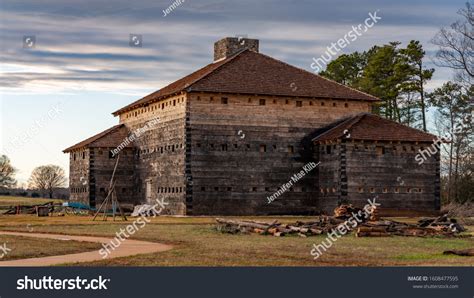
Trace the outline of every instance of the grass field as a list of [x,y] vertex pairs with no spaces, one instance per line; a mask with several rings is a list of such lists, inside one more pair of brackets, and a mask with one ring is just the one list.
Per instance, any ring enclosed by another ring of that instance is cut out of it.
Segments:
[[0,235],[0,244],[10,250],[0,258],[1,261],[30,258],[42,257],[83,252],[88,251],[96,250],[100,248],[100,244],[95,243],[74,241],[68,240],[68,241],[45,239],[41,239],[28,237],[5,235]]
[[0,196],[0,207],[4,207],[15,206],[19,205],[28,206],[47,203],[48,202],[61,203],[64,201],[62,200],[57,199],[37,198],[26,197],[12,196]]
[[[474,238],[468,237],[474,234],[474,226],[469,226],[469,232],[462,238],[426,238],[408,237],[356,238],[353,234],[340,238],[318,260],[313,260],[310,254],[313,243],[318,244],[325,240],[324,236],[301,238],[297,236],[273,237],[253,234],[247,235],[237,235],[223,234],[215,230],[213,217],[156,217],[131,238],[174,245],[173,249],[166,252],[141,255],[80,264],[84,266],[474,266],[474,258],[449,255],[443,255],[442,252],[447,249],[461,249],[474,247]],[[76,235],[107,236],[114,237],[116,232],[128,224],[121,222],[92,222],[90,217],[73,216],[40,218],[32,215],[22,215],[20,216],[0,216],[0,230],[40,232]],[[292,217],[244,217],[268,221],[276,219],[282,222],[292,222],[310,219],[310,217]],[[412,219],[398,219],[412,222],[417,219]],[[37,246],[31,246],[32,251]]]

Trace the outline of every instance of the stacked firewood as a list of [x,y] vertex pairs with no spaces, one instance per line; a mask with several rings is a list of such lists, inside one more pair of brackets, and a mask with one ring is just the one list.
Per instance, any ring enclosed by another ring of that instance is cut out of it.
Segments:
[[[345,221],[361,210],[348,205],[343,205],[335,209],[335,216],[317,216],[315,220],[306,222],[298,221],[293,224],[283,224],[276,221],[270,222],[266,222],[247,220],[238,220],[217,218],[217,230],[222,232],[234,234],[239,233],[256,233],[264,235],[272,235],[277,237],[294,234],[303,237],[325,234],[337,229],[341,224],[353,228]],[[466,229],[455,220],[444,215],[437,218],[426,218],[422,219],[416,224],[412,224],[404,223],[392,220],[381,219],[377,220],[363,219],[354,230],[357,237],[378,237],[394,235],[403,236],[415,236],[419,237],[432,236],[452,236],[465,230]]]
[[319,221],[311,222],[298,222],[294,225],[282,224],[277,221],[274,221],[270,223],[247,220],[242,221],[236,220],[217,218],[217,230],[222,232],[234,234],[239,233],[256,233],[264,235],[272,235],[278,237],[290,234],[296,234],[302,237],[304,237],[323,234],[329,232],[331,227],[335,226],[336,222],[341,223],[345,221],[329,217],[322,217]]
[[453,218],[448,218],[446,214],[441,216],[436,218],[426,218],[419,220],[417,224],[410,224],[389,220],[370,221],[365,223],[360,227],[357,230],[356,236],[361,237],[397,235],[400,236],[417,236],[421,237],[428,236],[452,236],[467,230]]

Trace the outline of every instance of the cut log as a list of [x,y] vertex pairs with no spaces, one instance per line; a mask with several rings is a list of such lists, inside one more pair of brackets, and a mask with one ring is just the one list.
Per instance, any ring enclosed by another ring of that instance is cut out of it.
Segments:
[[357,231],[356,233],[356,237],[385,237],[390,236],[390,233],[384,232],[371,232],[369,231],[365,232]]
[[452,254],[462,256],[474,256],[474,248],[470,248],[472,249],[458,250],[448,250],[443,252],[443,254],[447,255]]
[[387,231],[385,226],[377,227],[379,226],[370,227],[362,226],[357,229],[358,234],[360,232],[375,232],[386,233]]

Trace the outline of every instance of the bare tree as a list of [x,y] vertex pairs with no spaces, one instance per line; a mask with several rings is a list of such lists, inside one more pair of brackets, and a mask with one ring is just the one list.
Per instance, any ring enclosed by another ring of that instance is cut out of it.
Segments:
[[468,170],[473,165],[469,165],[472,160],[472,155],[474,133],[474,129],[468,100],[470,95],[469,89],[466,91],[461,85],[451,82],[447,82],[441,87],[434,90],[429,96],[430,102],[436,110],[435,117],[435,121],[439,134],[449,138],[449,143],[443,145],[444,153],[442,157],[443,163],[443,168],[446,168],[447,174],[446,189],[448,202],[452,201],[463,202],[470,199],[469,194],[468,187],[461,187],[460,181],[465,181],[467,186],[470,179],[473,185],[472,176]]
[[66,180],[65,172],[61,167],[54,165],[48,165],[44,166],[41,166],[34,169],[29,180],[29,187],[35,189],[45,192],[48,192],[50,199],[53,195],[54,188],[62,187],[65,186]]
[[434,38],[433,37],[432,43],[440,47],[436,55],[437,60],[435,63],[439,66],[452,68],[457,71],[457,79],[461,82],[468,84],[474,80],[474,3],[467,2],[465,8],[461,9],[458,13],[461,17],[461,20],[456,21],[449,27],[442,28]]
[[10,188],[16,185],[16,181],[14,178],[15,172],[16,174],[16,169],[12,166],[9,158],[5,155],[1,155],[0,158],[0,189],[3,188]]

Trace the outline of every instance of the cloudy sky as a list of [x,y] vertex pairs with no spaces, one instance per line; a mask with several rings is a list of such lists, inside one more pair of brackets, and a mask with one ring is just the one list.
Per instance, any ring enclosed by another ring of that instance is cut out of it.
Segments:
[[[426,66],[433,67],[431,58],[436,50],[429,42],[441,26],[447,26],[458,18],[456,13],[464,4],[465,0],[355,1],[348,0],[300,1],[253,1],[185,0],[166,15],[162,12],[174,2],[157,0],[115,1],[88,0],[84,1],[52,0],[1,0],[0,5],[0,77],[0,154],[8,154],[18,172],[17,177],[20,182],[26,181],[34,167],[46,164],[57,164],[68,170],[68,156],[62,153],[63,149],[119,122],[109,113],[211,62],[214,41],[226,36],[246,35],[260,40],[260,51],[301,68],[311,70],[312,57],[319,57],[331,43],[344,36],[351,28],[363,22],[371,11],[383,19],[341,52],[363,51],[376,44],[380,45],[392,41],[400,41],[405,44],[412,39],[420,40],[427,52]],[[437,68],[433,79],[428,87],[433,89],[452,77],[450,70]],[[130,47],[130,34],[142,35],[142,47]],[[35,43],[30,49],[25,41],[30,36]]]

